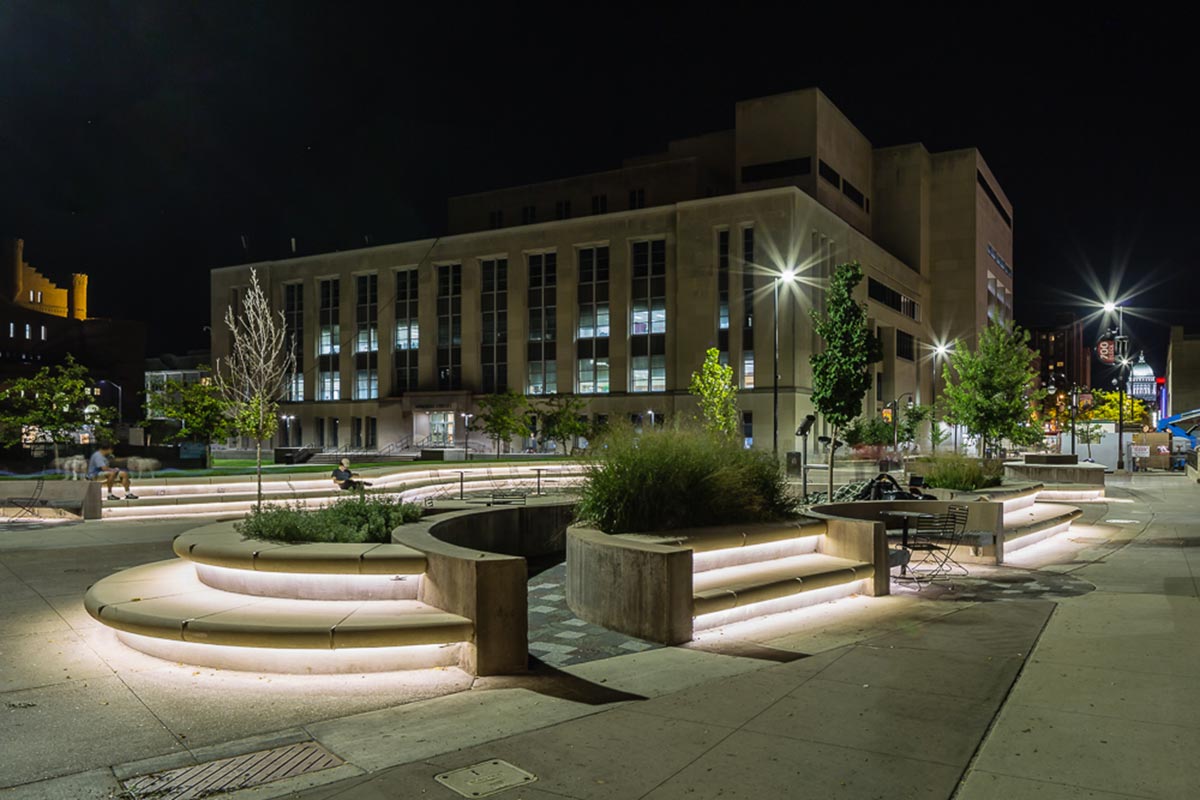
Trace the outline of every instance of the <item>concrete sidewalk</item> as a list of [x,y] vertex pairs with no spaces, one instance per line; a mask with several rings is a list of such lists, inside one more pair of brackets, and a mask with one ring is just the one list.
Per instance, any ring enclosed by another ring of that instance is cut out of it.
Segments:
[[111,651],[77,603],[83,586],[118,567],[159,558],[175,530],[168,526],[88,527],[0,539],[0,783],[0,798],[121,798],[121,778],[297,742],[316,741],[344,762],[339,766],[221,796],[233,798],[460,798],[433,779],[439,773],[495,758],[537,775],[536,782],[498,794],[498,798],[1024,798],[1194,798],[1200,770],[1192,755],[1200,744],[1200,679],[1193,677],[1200,650],[1200,601],[1193,569],[1200,565],[1200,486],[1160,477],[1125,483],[1108,503],[1088,505],[1076,531],[1021,553],[1036,569],[978,570],[954,592],[900,592],[888,598],[857,598],[708,633],[694,644],[540,669],[528,676],[459,681],[452,673],[326,681],[198,670]]

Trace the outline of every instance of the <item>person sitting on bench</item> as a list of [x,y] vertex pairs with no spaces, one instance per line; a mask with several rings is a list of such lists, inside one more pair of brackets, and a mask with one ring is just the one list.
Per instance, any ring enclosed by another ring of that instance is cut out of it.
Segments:
[[350,470],[350,463],[348,458],[342,458],[339,463],[338,467],[333,470],[332,477],[334,483],[344,490],[360,490],[372,484],[355,479],[361,477],[358,473],[355,473]]
[[91,456],[88,462],[88,480],[103,480],[106,484],[108,500],[115,500],[119,499],[113,492],[114,484],[119,480],[125,491],[124,499],[130,500],[139,498],[131,491],[129,474],[126,470],[111,466],[110,460],[114,448],[111,443],[103,442]]

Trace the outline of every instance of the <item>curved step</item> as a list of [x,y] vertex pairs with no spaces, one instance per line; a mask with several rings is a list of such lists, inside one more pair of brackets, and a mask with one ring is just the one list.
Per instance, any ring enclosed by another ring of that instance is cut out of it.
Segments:
[[413,600],[361,601],[337,601],[266,598],[221,591],[200,583],[190,562],[174,559],[132,568],[99,581],[85,594],[85,609],[96,619],[109,627],[139,636],[204,645],[221,645],[244,648],[327,650],[435,645],[470,641],[473,636],[472,621]]
[[1005,514],[1004,521],[1004,549],[1006,554],[1042,540],[1069,528],[1071,522],[1082,515],[1082,510],[1073,506],[1039,502],[1030,507]]
[[243,538],[230,521],[207,526],[186,533],[173,540],[173,550],[179,558],[199,564],[251,571],[309,574],[369,575],[421,575],[427,567],[424,553],[403,545],[371,543],[283,543]]
[[693,575],[693,614],[697,616],[739,608],[751,604],[845,584],[852,584],[874,575],[874,568],[872,564],[816,553],[802,555],[749,564],[707,570]]

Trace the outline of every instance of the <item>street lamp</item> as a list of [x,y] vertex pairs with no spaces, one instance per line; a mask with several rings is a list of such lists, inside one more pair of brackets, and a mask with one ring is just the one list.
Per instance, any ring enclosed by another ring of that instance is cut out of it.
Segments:
[[296,417],[293,415],[280,415],[280,420],[285,424],[286,438],[285,446],[292,447],[292,436],[291,432],[292,428],[292,422]]
[[464,441],[464,459],[468,461],[470,457],[469,442],[469,437],[471,429],[471,421],[475,415],[471,413],[464,412],[459,415],[464,419],[465,440]]
[[[938,365],[941,358],[943,358],[952,351],[951,347],[944,344],[937,344],[934,349],[934,367],[931,385],[931,428],[938,425],[936,413],[936,387],[939,375]],[[936,452],[936,444],[932,447]],[[933,440],[931,435],[931,445]]]
[[780,284],[785,281],[790,283],[796,279],[796,270],[791,266],[783,268],[780,273],[773,281],[773,311],[774,333],[773,364],[773,453],[778,459],[779,417],[779,298]]
[[123,390],[120,385],[112,381],[105,379],[100,379],[98,383],[110,385],[117,389],[118,395],[118,424],[123,423]]
[[1118,371],[1118,378],[1113,380],[1118,389],[1118,450],[1117,471],[1123,471],[1125,464],[1123,441],[1124,396],[1126,369],[1130,363],[1128,356],[1128,340],[1123,331],[1123,306],[1113,301],[1106,301],[1103,306],[1104,311],[1111,314],[1115,311],[1118,316],[1118,323],[1115,341],[1116,354],[1119,366]]

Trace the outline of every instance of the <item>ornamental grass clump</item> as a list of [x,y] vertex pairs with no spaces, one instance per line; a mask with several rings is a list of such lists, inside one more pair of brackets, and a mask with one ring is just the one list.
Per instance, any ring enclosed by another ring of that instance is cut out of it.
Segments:
[[1001,481],[1002,465],[997,461],[984,461],[955,454],[940,454],[928,460],[930,465],[925,475],[925,486],[932,488],[940,488],[961,491],[971,491],[1000,485]]
[[283,542],[390,543],[392,530],[401,525],[419,520],[422,515],[421,507],[414,503],[404,502],[394,496],[378,494],[364,494],[340,499],[329,506],[315,509],[307,508],[302,504],[266,504],[253,510],[241,521],[234,528],[246,538]]
[[735,439],[690,428],[651,430],[638,434],[631,428],[613,429],[591,449],[577,517],[608,533],[645,532],[748,522],[776,520],[796,515],[797,501],[788,493],[786,477],[777,461],[769,453],[743,449]]

